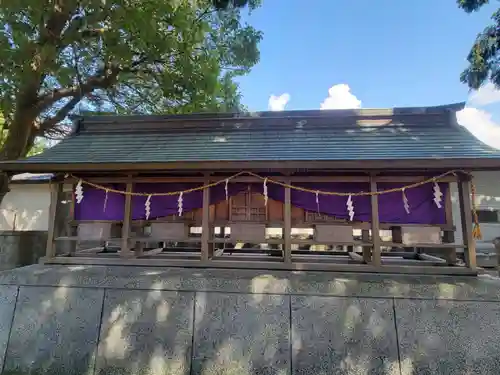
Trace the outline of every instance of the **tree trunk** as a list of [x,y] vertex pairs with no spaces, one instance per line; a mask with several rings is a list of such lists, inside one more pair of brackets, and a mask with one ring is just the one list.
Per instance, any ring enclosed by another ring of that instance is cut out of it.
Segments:
[[0,205],[7,193],[10,191],[9,186],[10,178],[8,174],[3,172],[0,172]]

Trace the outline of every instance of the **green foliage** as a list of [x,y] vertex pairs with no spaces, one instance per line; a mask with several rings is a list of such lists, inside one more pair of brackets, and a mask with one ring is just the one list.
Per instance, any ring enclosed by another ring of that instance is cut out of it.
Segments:
[[60,125],[69,115],[83,108],[118,113],[179,113],[197,111],[218,111],[237,110],[241,108],[241,96],[233,77],[247,73],[259,60],[258,44],[262,37],[260,32],[241,22],[241,11],[251,11],[260,5],[259,0],[66,0],[1,0],[0,15],[0,83],[0,109],[8,125],[9,133],[17,136],[6,137],[0,158],[11,158],[25,155],[33,144],[33,140],[40,136],[59,137]]
[[[478,36],[467,58],[469,65],[461,75],[461,81],[466,84],[472,89],[477,89],[486,82],[491,81],[500,89],[500,7],[492,16],[492,24],[486,27]],[[489,0],[457,0],[459,7],[469,13],[480,10],[485,5],[489,3]]]

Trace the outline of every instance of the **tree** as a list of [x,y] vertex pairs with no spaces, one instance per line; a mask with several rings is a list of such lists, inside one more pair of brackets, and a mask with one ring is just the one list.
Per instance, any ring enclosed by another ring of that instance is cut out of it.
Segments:
[[[250,11],[261,5],[259,0],[3,0],[0,10],[0,96],[0,108],[7,132],[0,145],[0,160],[11,160],[26,156],[39,137],[58,138],[64,132],[60,124],[81,107],[103,109],[117,113],[151,113],[234,110],[241,106],[239,92],[233,77],[245,74],[259,61],[258,43],[263,35],[251,26],[242,24],[241,11],[247,5]],[[5,175],[0,180],[0,202],[6,190],[7,179]]]
[[[469,65],[461,75],[461,81],[466,84],[472,89],[477,89],[486,82],[491,81],[500,89],[500,7],[492,16],[493,23],[485,28],[478,36],[469,53],[467,58]],[[488,0],[457,0],[458,6],[468,13],[476,12],[491,1]]]

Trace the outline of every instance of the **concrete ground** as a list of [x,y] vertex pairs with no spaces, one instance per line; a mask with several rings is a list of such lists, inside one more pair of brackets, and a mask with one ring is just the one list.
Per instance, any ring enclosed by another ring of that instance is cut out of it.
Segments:
[[35,265],[0,273],[0,366],[5,374],[55,374],[226,375],[347,375],[500,374],[500,279],[490,274],[466,278],[339,274],[335,273],[208,270],[169,268]]

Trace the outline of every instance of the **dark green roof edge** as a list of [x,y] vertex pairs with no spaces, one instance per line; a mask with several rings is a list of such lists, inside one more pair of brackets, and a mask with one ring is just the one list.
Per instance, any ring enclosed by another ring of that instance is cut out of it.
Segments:
[[229,119],[242,118],[284,118],[331,117],[358,116],[385,115],[412,115],[437,114],[451,112],[457,112],[465,108],[466,101],[444,105],[421,107],[372,108],[319,110],[320,109],[306,110],[272,111],[229,113],[197,113],[187,114],[165,115],[95,115],[73,116],[73,120],[88,122],[128,122],[132,120],[137,121],[150,121],[187,120]]

